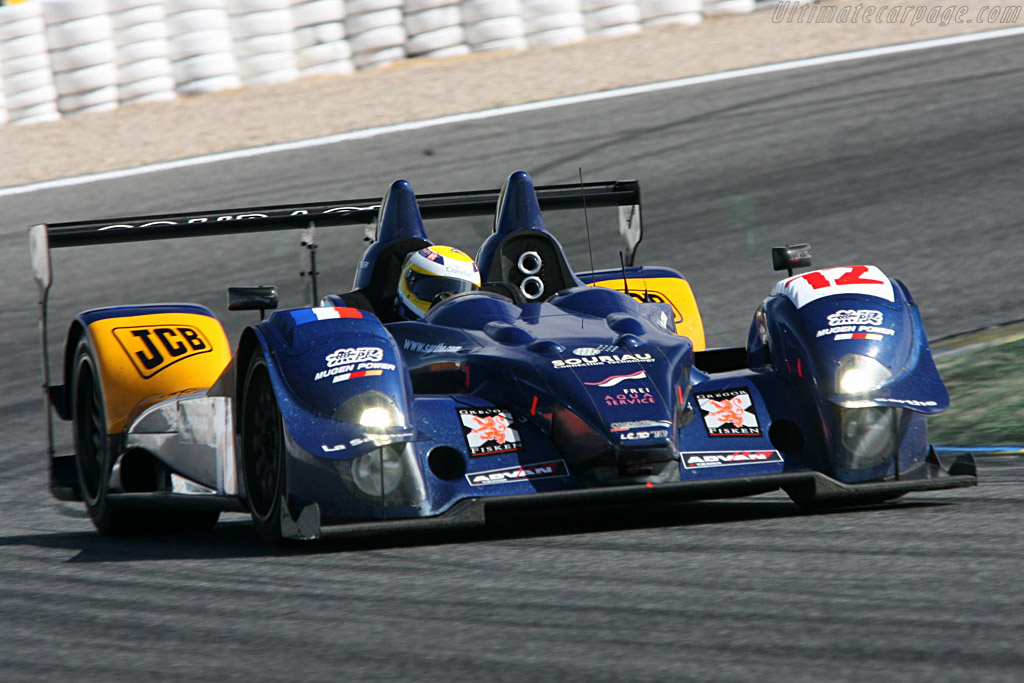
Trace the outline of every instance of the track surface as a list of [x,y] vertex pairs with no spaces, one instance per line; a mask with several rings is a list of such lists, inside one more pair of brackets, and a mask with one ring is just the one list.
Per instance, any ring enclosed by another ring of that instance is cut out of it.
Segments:
[[[3,434],[0,489],[0,680],[214,679],[495,680],[1020,680],[1024,673],[1024,592],[1018,577],[1024,558],[1024,464],[1018,459],[985,459],[978,489],[911,497],[901,504],[828,515],[805,515],[779,495],[615,514],[565,515],[523,519],[475,534],[419,534],[349,539],[300,553],[267,550],[242,516],[230,516],[210,536],[108,541],[94,534],[79,507],[50,500],[45,488],[34,303],[23,228],[36,221],[377,195],[398,174],[423,193],[497,185],[514,168],[528,168],[538,183],[572,182],[580,165],[588,178],[639,177],[644,187],[647,235],[639,259],[676,266],[692,279],[712,345],[742,344],[750,313],[774,281],[767,249],[789,241],[812,241],[818,264],[871,262],[904,280],[916,294],[932,337],[1024,316],[1022,215],[1024,40],[1014,38],[535,113],[324,148],[9,198],[2,208],[0,284],[7,300],[0,340],[8,360],[0,370]],[[277,282],[287,306],[301,303],[295,234],[57,252],[51,339],[56,354],[64,321],[83,307],[144,300],[195,300],[222,312],[226,285]],[[361,246],[355,233],[322,234],[321,263],[328,289],[345,289]],[[589,262],[580,220],[555,214],[547,217],[578,269]],[[474,249],[489,228],[483,220],[428,227],[434,240]],[[616,263],[614,230],[597,211],[590,218],[597,266]],[[229,335],[248,321],[237,313],[228,319]]]

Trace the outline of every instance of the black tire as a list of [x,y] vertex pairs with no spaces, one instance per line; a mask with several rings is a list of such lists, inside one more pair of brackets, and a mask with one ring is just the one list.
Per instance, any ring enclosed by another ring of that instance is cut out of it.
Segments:
[[78,343],[74,358],[72,392],[73,433],[75,448],[75,461],[79,492],[94,526],[104,536],[134,535],[154,532],[167,533],[186,533],[210,530],[219,519],[219,510],[193,510],[175,511],[120,508],[110,500],[108,486],[115,455],[111,447],[111,440],[107,432],[107,420],[97,362],[85,338]]
[[263,539],[273,544],[282,543],[281,504],[286,491],[285,480],[285,451],[283,419],[279,409],[266,362],[261,352],[255,352],[247,367],[243,389],[240,425],[241,433],[241,451],[247,503],[254,524]]
[[143,526],[141,520],[112,504],[108,496],[108,486],[113,460],[107,428],[107,421],[98,367],[87,340],[83,338],[78,344],[74,356],[72,392],[72,408],[75,461],[79,492],[94,526],[102,535],[119,535],[139,532]]

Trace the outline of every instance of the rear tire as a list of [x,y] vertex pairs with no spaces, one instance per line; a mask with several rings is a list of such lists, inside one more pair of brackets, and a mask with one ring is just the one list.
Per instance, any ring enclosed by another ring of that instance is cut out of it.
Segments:
[[107,536],[135,535],[152,532],[173,533],[187,533],[209,531],[219,519],[220,510],[188,510],[178,511],[154,510],[120,507],[109,498],[109,481],[114,460],[114,452],[107,430],[107,419],[97,363],[87,341],[84,337],[78,345],[74,356],[72,394],[73,431],[79,494],[94,525],[100,534]]
[[128,514],[111,503],[108,494],[108,486],[113,460],[107,428],[107,420],[97,364],[87,340],[83,338],[78,344],[74,356],[72,394],[72,406],[75,461],[79,492],[94,526],[102,535],[120,535],[140,532],[143,526],[138,516]]
[[285,452],[283,419],[279,409],[267,365],[261,352],[256,352],[250,360],[245,377],[241,415],[241,450],[247,503],[254,525],[263,539],[273,544],[282,543],[282,501],[286,491],[285,480]]

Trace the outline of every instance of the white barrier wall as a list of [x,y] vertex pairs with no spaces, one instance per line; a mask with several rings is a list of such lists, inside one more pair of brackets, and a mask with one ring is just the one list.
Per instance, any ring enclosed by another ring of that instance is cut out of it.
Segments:
[[493,50],[524,50],[531,46],[567,44],[592,36],[612,36],[636,33],[651,25],[700,23],[705,15],[754,11],[756,0],[28,0],[0,7],[0,124],[51,121],[63,115],[109,110],[121,104],[170,99],[177,96],[220,91],[248,85],[285,82],[306,75],[343,74],[408,58],[427,57],[439,58]]

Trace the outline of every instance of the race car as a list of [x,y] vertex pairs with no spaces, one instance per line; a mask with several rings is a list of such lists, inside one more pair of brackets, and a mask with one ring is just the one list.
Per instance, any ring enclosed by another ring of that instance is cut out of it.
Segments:
[[[517,170],[499,189],[416,196],[408,182],[397,179],[382,198],[34,226],[30,233],[32,265],[41,290],[44,383],[47,408],[51,491],[61,500],[82,500],[96,528],[104,535],[211,527],[222,511],[247,511],[266,540],[315,539],[330,530],[362,522],[481,524],[493,512],[577,505],[634,504],[735,497],[783,490],[798,504],[811,507],[872,504],[920,491],[975,485],[976,468],[969,454],[943,465],[927,441],[926,416],[944,410],[950,401],[931,356],[917,308],[906,286],[870,265],[839,266],[793,274],[811,263],[807,244],[774,248],[774,267],[789,273],[756,308],[745,346],[706,349],[701,316],[688,281],[672,268],[632,263],[642,235],[639,185],[636,180],[535,187],[527,173]],[[233,347],[213,312],[200,305],[152,303],[94,309],[80,313],[68,327],[59,383],[51,383],[45,306],[51,282],[51,248],[279,229],[303,230],[312,280],[310,306],[279,311],[274,287],[240,287],[229,290],[230,310],[259,310],[261,321],[246,328]],[[443,270],[451,254],[435,247],[423,222],[434,218],[494,214],[494,228],[475,256],[479,286],[437,298],[417,317],[398,312],[403,264],[419,253]],[[546,227],[542,211],[617,208],[626,249],[621,268],[577,272]],[[314,227],[369,224],[374,239],[361,258],[352,291],[318,296]],[[74,454],[57,454],[53,446],[53,413],[72,423]]]

